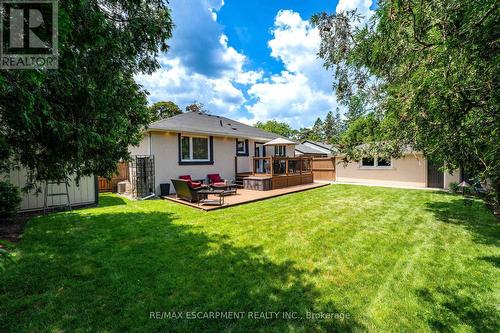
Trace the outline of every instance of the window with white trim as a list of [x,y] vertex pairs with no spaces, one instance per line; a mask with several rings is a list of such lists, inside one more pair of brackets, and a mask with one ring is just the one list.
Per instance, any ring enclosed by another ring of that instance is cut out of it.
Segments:
[[392,166],[392,161],[390,158],[372,157],[363,157],[361,161],[360,162],[360,168],[377,168],[384,169],[391,168]]
[[277,156],[285,156],[286,154],[286,146],[284,145],[277,145],[275,147],[274,145],[275,151],[274,155]]
[[192,136],[181,136],[181,161],[194,161],[192,162],[201,161],[209,161],[210,157],[210,150],[209,139],[208,137]]
[[247,153],[246,149],[247,145],[245,139],[237,139],[236,142],[237,149],[237,153],[243,155]]

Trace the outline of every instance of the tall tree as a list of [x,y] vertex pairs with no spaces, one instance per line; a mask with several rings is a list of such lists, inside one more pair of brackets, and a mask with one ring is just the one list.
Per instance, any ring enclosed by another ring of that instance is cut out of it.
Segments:
[[323,121],[318,117],[315,122],[311,130],[311,133],[309,139],[315,141],[322,142],[325,140],[324,129]]
[[295,135],[296,131],[288,124],[284,122],[279,122],[275,120],[271,120],[264,122],[260,122],[260,121],[254,124],[254,127],[256,127],[268,132],[274,133],[287,138],[291,138]]
[[165,119],[182,113],[182,111],[174,102],[170,101],[160,101],[162,102],[157,102],[150,106],[152,121],[155,121]]
[[156,57],[160,51],[167,51],[166,41],[171,35],[173,25],[166,2],[157,0],[134,1],[130,0],[108,1],[59,1],[59,68],[54,70],[0,70],[0,168],[5,171],[16,165],[22,165],[28,169],[32,180],[61,179],[72,174],[80,176],[94,174],[109,176],[116,170],[116,164],[119,160],[129,158],[128,145],[139,143],[142,129],[147,125],[150,117],[145,93],[132,77],[139,73],[151,73],[159,67]]
[[328,142],[333,141],[336,134],[336,126],[334,116],[332,111],[329,111],[326,116],[324,121],[323,128],[325,139]]
[[379,2],[375,14],[367,26],[359,26],[359,15],[354,12],[315,15],[312,20],[318,27],[321,39],[319,55],[324,60],[325,66],[335,70],[335,87],[338,98],[347,103],[356,94],[363,91],[374,111],[382,115],[387,129],[384,140],[392,140],[401,145],[411,145],[436,161],[440,161],[450,170],[464,166],[472,176],[490,180],[500,194],[500,119],[498,67],[500,56],[498,49],[498,28],[500,21],[498,2],[494,0],[476,1],[442,0],[428,1],[405,0],[389,0]]
[[205,107],[203,103],[195,101],[193,103],[186,106],[185,108],[186,112],[195,112],[204,113],[208,113],[208,111]]
[[344,125],[340,117],[340,113],[338,107],[334,116],[333,111],[329,111],[326,116],[323,126],[324,130],[325,141],[332,144],[338,144],[340,140],[343,130]]

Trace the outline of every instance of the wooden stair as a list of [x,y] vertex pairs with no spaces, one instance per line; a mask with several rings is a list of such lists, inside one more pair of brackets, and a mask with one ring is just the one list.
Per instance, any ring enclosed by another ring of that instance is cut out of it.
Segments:
[[240,173],[236,174],[235,182],[237,186],[242,188],[243,186],[243,178],[253,175],[252,174],[251,172],[246,172],[248,173]]

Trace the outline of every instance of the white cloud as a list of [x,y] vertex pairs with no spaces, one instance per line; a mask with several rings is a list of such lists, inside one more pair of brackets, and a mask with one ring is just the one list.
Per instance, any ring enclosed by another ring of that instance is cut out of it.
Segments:
[[262,79],[264,75],[263,71],[248,71],[244,72],[239,72],[235,80],[238,83],[247,85],[248,84],[254,84],[261,80],[263,80]]
[[316,57],[320,41],[317,29],[313,28],[307,20],[303,20],[298,13],[290,10],[283,10],[277,14],[272,32],[274,37],[268,43],[271,50],[271,56],[283,62],[285,70],[279,74],[271,76],[268,81],[254,83],[247,92],[254,102],[246,107],[253,116],[253,119],[246,119],[247,123],[272,119],[289,122],[293,127],[307,126],[312,124],[317,117],[324,117],[328,111],[336,109],[337,103],[331,88],[332,73],[323,68],[321,60]]
[[246,73],[243,69],[247,57],[228,45],[228,37],[222,33],[222,29],[216,21],[216,12],[224,5],[223,1],[217,0],[207,0],[189,1],[175,0],[171,2],[173,19],[176,25],[171,42],[171,50],[160,57],[161,68],[151,75],[139,75],[135,78],[150,92],[149,101],[171,100],[183,108],[194,101],[202,102],[210,112],[230,116],[240,108],[246,101],[243,92],[234,85],[237,83],[248,84],[256,82],[262,77],[262,73],[251,71]]
[[369,9],[372,3],[372,0],[340,0],[336,8],[337,13],[344,11],[348,11],[356,9],[359,14],[363,16],[363,18],[359,24],[365,24],[374,13],[375,12]]

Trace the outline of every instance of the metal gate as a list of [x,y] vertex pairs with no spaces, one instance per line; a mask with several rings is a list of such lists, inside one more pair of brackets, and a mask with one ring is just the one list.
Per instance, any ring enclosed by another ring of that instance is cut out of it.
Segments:
[[428,161],[427,174],[427,187],[434,188],[444,188],[444,176],[443,171],[439,170],[439,165]]
[[130,164],[130,168],[132,191],[134,197],[141,198],[145,197],[156,192],[154,191],[155,185],[155,176],[154,155],[137,155],[132,157]]
[[335,157],[329,157],[325,158],[312,158],[312,168],[314,180],[335,181],[336,177],[335,168]]

